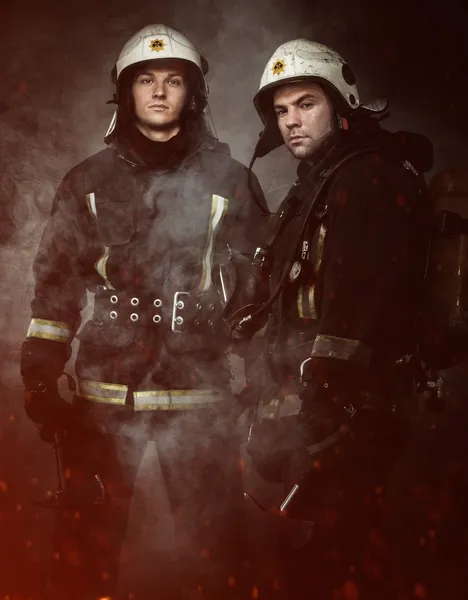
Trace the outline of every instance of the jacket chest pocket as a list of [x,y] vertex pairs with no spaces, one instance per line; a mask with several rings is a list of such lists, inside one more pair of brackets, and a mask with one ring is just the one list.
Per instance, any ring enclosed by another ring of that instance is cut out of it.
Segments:
[[135,218],[133,206],[131,200],[113,200],[91,193],[86,196],[89,210],[94,216],[96,223],[99,240],[103,246],[109,247],[126,244],[131,240],[135,233]]

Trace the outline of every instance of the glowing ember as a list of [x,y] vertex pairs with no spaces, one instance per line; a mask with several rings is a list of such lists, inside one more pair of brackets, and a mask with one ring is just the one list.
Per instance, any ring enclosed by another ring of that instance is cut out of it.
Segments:
[[427,596],[426,592],[426,588],[423,584],[419,583],[416,583],[414,587],[414,596],[419,600],[424,600]]
[[342,589],[343,597],[347,600],[359,600],[359,589],[355,581],[351,580],[347,580],[344,584]]

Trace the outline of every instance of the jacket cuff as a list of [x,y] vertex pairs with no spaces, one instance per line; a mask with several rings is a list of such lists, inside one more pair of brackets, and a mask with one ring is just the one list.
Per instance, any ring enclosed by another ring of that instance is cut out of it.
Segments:
[[311,357],[324,358],[332,358],[352,362],[366,369],[369,367],[370,362],[372,355],[372,349],[361,341],[347,338],[319,334],[316,336],[311,353]]

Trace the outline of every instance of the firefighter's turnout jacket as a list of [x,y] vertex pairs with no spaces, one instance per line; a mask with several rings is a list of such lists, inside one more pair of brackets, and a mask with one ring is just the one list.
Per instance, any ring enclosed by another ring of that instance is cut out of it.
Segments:
[[[354,135],[344,134],[339,142],[327,148],[313,161],[302,161],[298,170],[298,179],[279,211],[279,219],[292,207],[294,214],[273,246],[273,285],[289,262],[293,260],[270,329],[270,359],[274,364],[273,372],[279,382],[298,374],[300,363],[310,357],[321,365],[314,375],[325,381],[344,376],[343,371],[353,372],[357,370],[379,376],[387,370],[391,380],[396,360],[414,347],[416,321],[422,298],[422,288],[431,224],[432,209],[422,178],[418,173],[419,162],[424,172],[431,159],[424,156],[417,162],[419,146],[426,150],[425,138],[386,133],[376,125]],[[305,216],[320,187],[322,191],[306,227],[303,227]],[[410,163],[408,155],[410,145],[417,159]]]
[[[212,269],[218,260],[235,260],[236,256],[251,255],[257,243],[260,214],[250,196],[246,168],[231,157],[227,146],[204,134],[201,143],[175,165],[161,169],[149,168],[117,146],[106,148],[72,169],[61,182],[34,264],[35,294],[32,303],[32,318],[23,347],[22,373],[44,371],[52,377],[59,377],[68,354],[65,350],[76,335],[80,342],[75,366],[78,398],[97,403],[132,406],[136,410],[166,410],[205,407],[222,398],[230,380],[226,352],[229,340],[221,324],[220,297],[213,284]],[[89,321],[82,325],[80,313],[90,297],[94,297],[94,313]]]

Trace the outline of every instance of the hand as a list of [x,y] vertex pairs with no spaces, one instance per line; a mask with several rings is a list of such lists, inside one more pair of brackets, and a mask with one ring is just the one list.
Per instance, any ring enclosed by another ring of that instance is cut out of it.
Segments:
[[42,438],[46,441],[52,441],[54,432],[63,430],[69,426],[71,417],[71,406],[59,395],[56,383],[47,383],[38,382],[33,385],[27,386],[24,397],[25,401],[25,410],[27,415],[38,427]]

